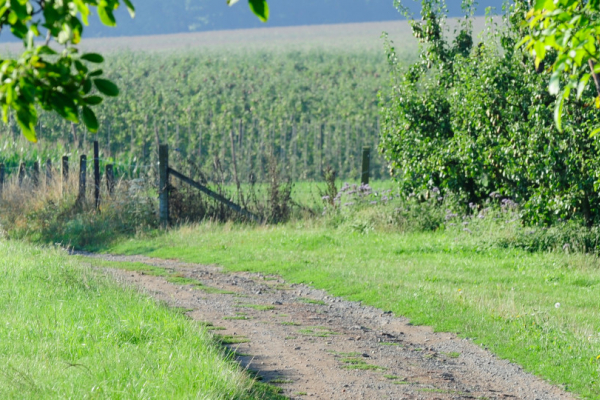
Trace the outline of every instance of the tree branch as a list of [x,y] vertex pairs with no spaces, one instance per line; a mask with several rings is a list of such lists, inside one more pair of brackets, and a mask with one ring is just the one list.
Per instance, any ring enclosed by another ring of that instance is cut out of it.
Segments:
[[588,62],[591,72],[596,88],[598,96],[600,96],[600,80],[598,76],[594,71],[595,65],[594,66],[594,61],[590,59]]

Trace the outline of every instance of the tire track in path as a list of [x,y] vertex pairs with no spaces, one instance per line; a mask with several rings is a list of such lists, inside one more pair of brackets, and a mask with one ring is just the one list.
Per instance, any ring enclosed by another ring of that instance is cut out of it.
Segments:
[[136,256],[120,256],[76,253],[113,262],[135,262],[165,269],[173,276],[195,280],[198,284],[172,284],[163,276],[148,275],[141,271],[110,269],[116,277],[173,306],[185,309],[188,317],[205,322],[229,346],[236,350],[241,365],[256,372],[264,381],[281,387],[285,396],[295,399],[511,399],[552,400],[574,399],[571,395],[522,370],[519,366],[500,359],[469,341],[447,333],[435,333],[428,327],[412,326],[406,318],[399,318],[375,308],[337,298],[304,285],[288,284],[280,277],[251,273],[228,273],[216,267]]

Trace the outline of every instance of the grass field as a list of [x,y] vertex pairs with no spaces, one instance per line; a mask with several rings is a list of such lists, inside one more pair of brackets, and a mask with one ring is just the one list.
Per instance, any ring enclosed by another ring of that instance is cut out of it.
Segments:
[[250,398],[275,398],[265,386],[258,387],[231,359],[225,350],[217,345],[205,330],[182,315],[133,290],[121,287],[112,280],[80,266],[63,251],[39,248],[16,242],[0,241],[0,395],[2,399],[34,398],[38,399],[89,398],[138,399],[179,398],[213,399]]
[[190,262],[218,264],[229,270],[257,271],[278,274],[292,282],[302,282],[327,290],[332,294],[363,302],[410,318],[413,323],[431,325],[437,330],[455,332],[464,337],[468,337],[502,357],[523,365],[527,370],[586,398],[598,398],[600,394],[600,300],[596,294],[600,279],[599,261],[592,256],[557,253],[537,253],[486,247],[473,234],[448,232],[402,234],[390,232],[372,232],[365,236],[343,228],[335,229],[304,222],[284,226],[257,228],[228,225],[203,224],[198,226],[182,228],[154,238],[126,241],[107,250],[111,252],[178,259]]

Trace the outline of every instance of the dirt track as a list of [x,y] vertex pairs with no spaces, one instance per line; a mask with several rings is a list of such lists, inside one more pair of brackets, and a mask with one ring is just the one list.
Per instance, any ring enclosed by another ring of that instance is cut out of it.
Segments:
[[87,255],[112,261],[140,262],[163,268],[205,284],[205,290],[198,290],[191,285],[175,285],[160,277],[122,270],[112,271],[118,278],[171,305],[188,309],[187,315],[197,320],[208,322],[221,329],[213,332],[224,337],[238,351],[240,364],[258,373],[264,380],[281,387],[289,398],[342,399],[573,399],[571,395],[525,372],[518,366],[497,358],[471,342],[446,333],[433,333],[430,328],[413,326],[408,321],[377,309],[331,297],[327,293],[302,285],[288,285],[279,277],[247,273],[225,273],[215,266],[195,265],[136,256]]

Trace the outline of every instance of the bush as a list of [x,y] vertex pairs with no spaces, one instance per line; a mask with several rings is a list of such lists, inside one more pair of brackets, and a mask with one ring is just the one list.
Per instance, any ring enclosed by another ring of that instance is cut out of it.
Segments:
[[523,34],[521,24],[526,4],[519,0],[506,12],[502,29],[495,29],[490,19],[488,33],[480,44],[474,46],[469,15],[462,21],[453,40],[444,35],[444,4],[434,0],[424,0],[423,21],[412,21],[413,33],[420,41],[420,61],[404,71],[397,65],[393,43],[388,42],[388,56],[393,70],[388,101],[382,101],[382,148],[403,193],[422,192],[438,186],[445,194],[452,193],[469,203],[482,204],[493,192],[521,204],[525,222],[546,225],[563,219],[578,218],[590,226],[600,218],[600,196],[595,192],[600,183],[600,149],[597,140],[589,137],[590,127],[598,124],[598,113],[589,105],[573,100],[566,105],[565,132],[561,134],[554,127],[552,114],[555,98],[547,93],[549,74],[542,68],[536,71],[532,57],[514,47]]

